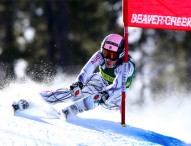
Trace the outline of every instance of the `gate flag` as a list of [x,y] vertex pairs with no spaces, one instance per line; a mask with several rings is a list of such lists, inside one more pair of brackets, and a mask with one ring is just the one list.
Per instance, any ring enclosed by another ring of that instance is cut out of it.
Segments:
[[[125,64],[127,64],[128,60],[128,27],[130,26],[134,27],[147,28],[156,28],[160,29],[177,30],[186,30],[191,31],[191,0],[122,0],[122,8],[124,27],[125,49],[124,65]],[[121,112],[121,122],[122,126],[125,126],[125,84],[127,72],[124,68],[123,75],[123,79],[122,83],[123,87],[122,91]]]
[[125,16],[123,19],[125,24],[129,26],[145,28],[157,28],[161,29],[178,30],[191,30],[191,0],[127,0],[126,6],[123,7],[127,7],[124,12],[123,16]]

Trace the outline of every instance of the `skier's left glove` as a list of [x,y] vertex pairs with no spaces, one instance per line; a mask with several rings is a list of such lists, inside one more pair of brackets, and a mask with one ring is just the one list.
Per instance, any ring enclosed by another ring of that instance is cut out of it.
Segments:
[[83,84],[80,82],[75,82],[77,83],[73,83],[70,87],[70,89],[75,96],[77,96],[81,94],[81,91],[83,87]]
[[109,93],[108,95],[107,91],[101,91],[103,92],[99,92],[99,99],[98,99],[100,104],[102,103],[106,103],[105,102],[109,97]]
[[24,99],[20,99],[20,100],[13,102],[12,106],[14,110],[14,111],[27,109],[29,106],[29,105],[28,101]]

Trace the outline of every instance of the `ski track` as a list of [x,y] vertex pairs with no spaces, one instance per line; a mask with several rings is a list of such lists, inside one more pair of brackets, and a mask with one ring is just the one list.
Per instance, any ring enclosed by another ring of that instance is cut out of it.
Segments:
[[[14,116],[10,114],[6,116],[1,113],[0,122],[1,127],[0,130],[0,145],[5,146],[29,146],[33,145],[53,146],[80,146],[85,145],[90,146],[117,146],[121,145],[138,146],[166,145],[172,144],[173,145],[178,144],[178,146],[185,145],[185,143],[179,140],[174,138],[161,135],[151,131],[147,131],[142,129],[133,127],[128,125],[126,127],[122,127],[119,122],[91,118],[87,118],[88,114],[82,114],[78,117],[70,119],[66,122],[64,118],[58,119],[43,119],[48,123],[44,123],[41,121],[36,121],[36,119],[28,119],[28,117],[22,117]],[[92,110],[89,114],[95,114]]]
[[[67,122],[64,120],[46,120],[53,123],[52,125],[46,124],[31,120],[27,120],[23,118],[13,116],[7,119],[11,122],[7,122],[8,120],[1,120],[0,125],[1,123],[0,141],[1,145],[6,146],[12,145],[15,146],[20,145],[18,146],[43,145],[50,145],[54,146],[65,145],[106,145],[110,146],[115,145],[142,145],[152,145],[152,143],[142,141],[138,141],[133,138],[129,138],[126,134],[122,133],[116,133],[111,130],[113,129],[107,130],[105,128],[90,124],[75,123],[74,121]],[[80,122],[84,122],[84,120],[80,120],[77,118]],[[119,126],[121,124],[115,123]]]

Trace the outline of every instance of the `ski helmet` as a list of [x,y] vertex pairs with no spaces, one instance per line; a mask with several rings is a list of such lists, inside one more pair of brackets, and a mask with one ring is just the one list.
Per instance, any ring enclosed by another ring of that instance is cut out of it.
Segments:
[[114,60],[122,58],[124,55],[124,39],[121,35],[117,34],[111,34],[107,36],[106,36],[102,42],[101,47],[101,51],[104,58],[111,58],[109,59]]

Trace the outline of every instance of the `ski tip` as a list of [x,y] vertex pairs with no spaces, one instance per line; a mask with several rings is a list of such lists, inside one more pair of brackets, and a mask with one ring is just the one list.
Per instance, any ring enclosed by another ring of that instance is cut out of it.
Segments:
[[58,114],[60,118],[60,119],[64,119],[67,120],[67,116],[65,112],[62,111],[64,110],[60,110],[59,109]]

